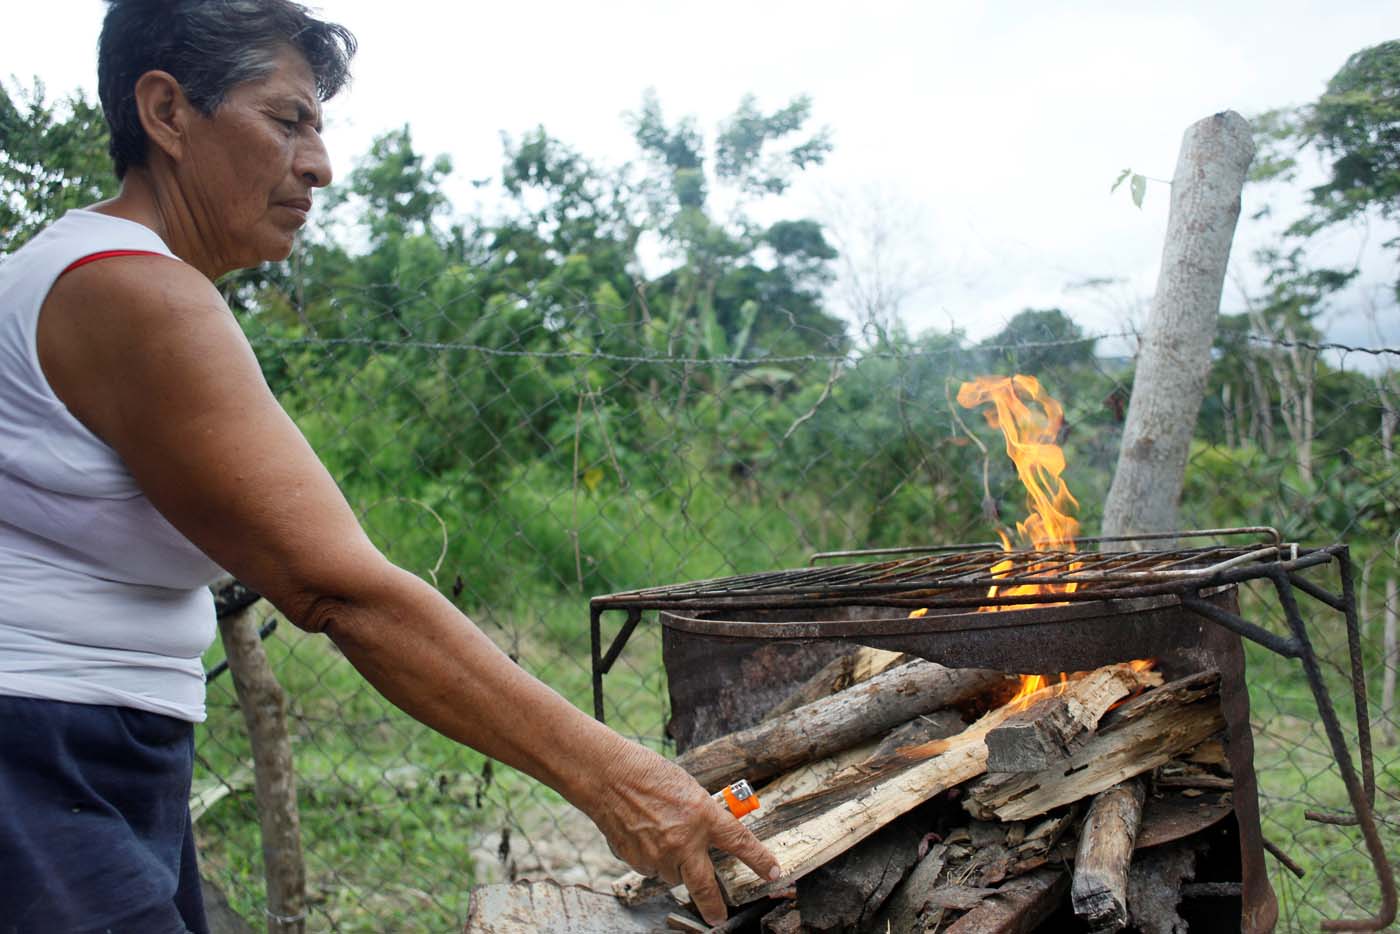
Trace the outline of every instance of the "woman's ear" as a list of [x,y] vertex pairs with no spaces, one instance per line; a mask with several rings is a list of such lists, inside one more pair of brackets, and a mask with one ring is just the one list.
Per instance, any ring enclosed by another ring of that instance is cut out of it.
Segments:
[[156,147],[172,159],[178,160],[184,152],[187,141],[187,125],[192,106],[186,97],[178,80],[165,71],[153,70],[141,75],[134,88],[134,97],[139,118],[150,145]]

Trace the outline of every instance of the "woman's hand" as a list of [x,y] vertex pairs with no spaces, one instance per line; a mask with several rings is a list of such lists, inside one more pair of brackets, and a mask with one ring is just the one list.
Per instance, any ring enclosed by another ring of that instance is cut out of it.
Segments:
[[781,876],[780,864],[752,832],[718,803],[683,769],[641,745],[626,743],[601,771],[598,779],[606,784],[585,810],[604,833],[615,854],[641,873],[660,877],[670,884],[684,883],[705,920],[713,926],[722,922],[727,913],[709,854],[711,847],[730,853],[748,865],[761,878],[775,880]]

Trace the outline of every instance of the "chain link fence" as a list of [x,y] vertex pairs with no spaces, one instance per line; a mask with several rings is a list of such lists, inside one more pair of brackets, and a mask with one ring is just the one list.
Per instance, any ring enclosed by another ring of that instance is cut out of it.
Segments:
[[[316,315],[262,309],[242,315],[270,383],[344,489],[372,538],[394,561],[433,582],[523,666],[586,710],[591,708],[587,598],[623,589],[805,564],[816,550],[985,541],[1023,515],[1024,495],[984,420],[951,401],[961,380],[985,373],[1032,372],[1066,408],[1066,473],[1086,532],[1095,532],[1114,466],[1132,375],[1132,334],[1085,335],[1063,324],[977,345],[956,334],[879,333],[856,349],[773,314],[769,346],[802,347],[809,352],[738,358],[698,352],[685,323],[647,319],[644,298],[616,309],[594,299],[540,307],[531,296],[485,306],[472,295],[403,289],[329,296]],[[266,641],[277,674],[288,691],[309,892],[310,931],[461,930],[472,884],[523,877],[602,882],[622,870],[592,826],[551,791],[435,734],[401,714],[361,681],[329,641],[281,624]],[[1377,812],[1391,853],[1400,852],[1400,764],[1394,696],[1400,494],[1393,457],[1398,354],[1379,347],[1351,353],[1260,335],[1220,351],[1201,418],[1181,510],[1183,527],[1271,525],[1302,544],[1351,543],[1359,577],[1364,658],[1376,737]],[[1301,865],[1301,880],[1269,859],[1287,930],[1315,930],[1320,917],[1369,913],[1379,899],[1357,829],[1313,822],[1303,812],[1346,810],[1343,787],[1297,663],[1250,647],[1250,680],[1265,835]],[[266,907],[248,744],[229,678],[210,682],[208,722],[199,730],[195,806],[203,873],[256,928]],[[607,679],[608,723],[664,751],[667,696],[655,623],[645,623]],[[1342,618],[1321,606],[1306,608],[1344,724],[1353,713]],[[1243,593],[1244,615],[1277,631],[1283,619],[1267,593]]]

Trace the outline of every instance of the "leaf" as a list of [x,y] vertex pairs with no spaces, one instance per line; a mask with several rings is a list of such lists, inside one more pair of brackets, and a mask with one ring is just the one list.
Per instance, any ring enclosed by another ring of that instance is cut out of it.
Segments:
[[1121,184],[1125,180],[1132,174],[1131,168],[1126,168],[1118,175],[1110,190],[1110,194],[1114,193]]
[[1133,202],[1141,210],[1146,188],[1146,177],[1140,174],[1132,174],[1131,185],[1131,191]]

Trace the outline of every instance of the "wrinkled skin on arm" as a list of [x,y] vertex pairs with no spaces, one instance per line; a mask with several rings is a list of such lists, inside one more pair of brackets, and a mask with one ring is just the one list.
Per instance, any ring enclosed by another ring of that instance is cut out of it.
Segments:
[[597,823],[618,855],[639,870],[687,885],[706,919],[716,923],[725,913],[708,852],[712,846],[736,854],[762,877],[776,877],[777,863],[759,841],[677,766],[594,721],[510,661],[476,626],[430,585],[387,561],[369,541],[330,475],[267,388],[247,340],[210,280],[192,267],[163,257],[126,257],[87,265],[60,279],[40,313],[39,356],[49,383],[75,416],[117,451],[155,507],[209,556],[267,598],[298,627],[329,636],[363,675],[389,699],[428,726],[544,781]]

